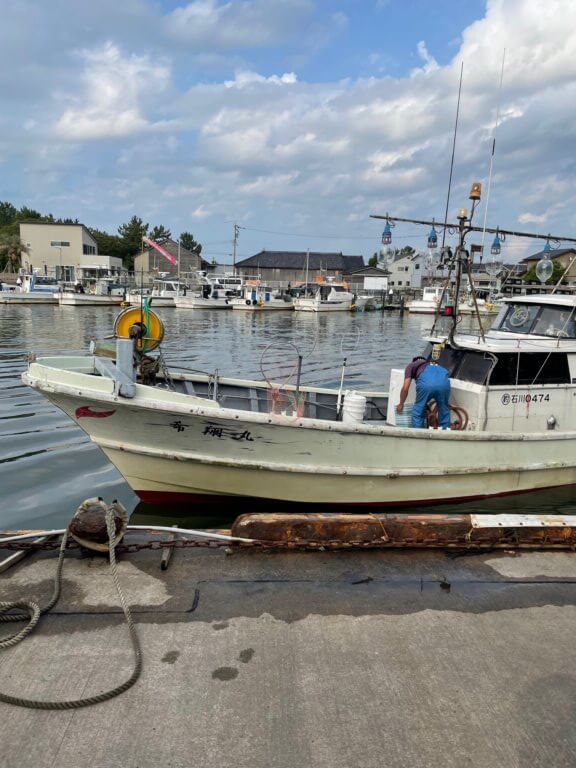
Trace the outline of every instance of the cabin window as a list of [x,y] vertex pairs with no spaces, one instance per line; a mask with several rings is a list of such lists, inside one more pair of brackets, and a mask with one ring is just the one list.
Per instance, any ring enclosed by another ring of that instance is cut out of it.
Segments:
[[508,332],[522,334],[529,334],[540,309],[540,306],[527,304],[513,304],[508,307],[499,329]]
[[455,378],[460,380],[478,384],[485,384],[489,374],[494,365],[494,360],[492,356],[477,352],[465,352],[458,367]]
[[531,333],[539,335],[551,336],[557,338],[576,338],[576,323],[573,313],[570,308],[550,307],[542,307],[540,314]]
[[492,328],[512,333],[525,334],[531,334],[556,338],[576,338],[576,320],[572,311],[569,307],[533,305],[520,303],[510,305],[499,315]]
[[[443,366],[449,373],[450,377],[454,377],[455,374],[458,368],[463,355],[463,350],[453,349],[449,347],[444,347],[441,351],[438,361],[439,365]],[[431,358],[432,345],[428,344],[424,353],[427,358]]]
[[562,384],[571,382],[570,373],[566,353],[535,353],[531,352],[518,354],[512,353],[498,354],[498,361],[490,378],[490,385],[503,385]]

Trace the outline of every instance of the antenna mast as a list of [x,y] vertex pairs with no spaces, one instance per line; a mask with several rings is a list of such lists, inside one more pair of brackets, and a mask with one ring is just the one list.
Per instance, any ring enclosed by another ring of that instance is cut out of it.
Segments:
[[461,62],[461,66],[456,113],[454,130],[452,151],[450,169],[448,188],[447,195],[445,212],[443,233],[442,236],[442,248],[445,244],[446,230],[446,225],[448,217],[449,205],[453,172],[458,125],[461,94],[463,74],[463,62]]
[[501,70],[499,88],[498,94],[496,118],[494,127],[492,147],[489,170],[488,186],[484,214],[481,247],[482,248],[481,253],[483,256],[485,239],[486,227],[492,181],[493,163],[495,154],[496,138],[497,129],[499,124],[500,114],[501,99],[506,50],[504,47],[502,58]]

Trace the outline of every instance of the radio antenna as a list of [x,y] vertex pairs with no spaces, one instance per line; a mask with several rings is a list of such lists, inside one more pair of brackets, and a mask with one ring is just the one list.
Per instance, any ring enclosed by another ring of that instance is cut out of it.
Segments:
[[485,206],[482,236],[481,247],[481,255],[483,255],[484,249],[485,238],[487,219],[492,181],[493,165],[495,153],[496,139],[496,135],[499,123],[502,90],[506,48],[504,48],[503,51],[499,87],[497,103],[497,110],[493,133],[493,137],[488,180],[486,202]]
[[458,126],[461,95],[463,72],[463,62],[461,62],[461,66],[459,84],[457,104],[453,140],[449,179],[446,203],[442,241],[442,247],[444,247],[447,228],[446,225],[448,217],[449,205],[451,190],[455,152],[456,142]]

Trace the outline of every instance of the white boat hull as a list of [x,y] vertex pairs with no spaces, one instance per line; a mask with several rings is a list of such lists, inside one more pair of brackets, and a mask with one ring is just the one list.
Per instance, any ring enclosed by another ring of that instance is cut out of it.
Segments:
[[416,301],[408,304],[407,307],[409,313],[418,314],[435,314],[437,311],[437,305],[430,303]]
[[24,292],[8,292],[0,291],[0,303],[11,304],[58,304],[58,294],[46,293],[39,292],[37,293],[32,292],[28,293]]
[[64,292],[59,295],[59,304],[62,306],[81,306],[120,305],[124,300],[122,296],[85,294],[70,292]]
[[294,299],[294,311],[317,312],[351,311],[352,302],[317,302],[313,299],[302,298],[304,299]]
[[[576,432],[513,433],[416,430],[364,423],[348,423],[221,408],[211,400],[138,385],[135,398],[125,399],[114,394],[114,381],[88,375],[93,358],[53,359],[31,363],[23,381],[39,390],[66,413],[101,447],[142,500],[174,502],[225,496],[253,497],[297,502],[354,505],[396,505],[434,503],[504,495],[576,483]],[[75,370],[61,368],[74,359]]]
[[234,310],[251,312],[274,311],[293,311],[293,306],[291,302],[277,301],[272,301],[260,304],[253,305],[252,303],[246,305],[246,301],[243,299],[239,300],[233,299],[230,302]]
[[157,308],[160,307],[175,307],[175,301],[174,297],[166,296],[142,296],[138,294],[132,294],[128,293],[126,301],[133,306],[139,306],[144,299],[148,299],[151,307]]
[[231,309],[232,307],[228,298],[206,298],[191,296],[187,295],[174,298],[175,305],[177,308],[190,309]]

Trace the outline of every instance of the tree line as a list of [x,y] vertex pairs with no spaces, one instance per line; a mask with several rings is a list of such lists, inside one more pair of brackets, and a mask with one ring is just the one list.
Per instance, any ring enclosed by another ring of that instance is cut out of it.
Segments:
[[[87,227],[98,244],[98,253],[121,258],[125,267],[129,269],[133,269],[134,257],[142,248],[142,237],[148,237],[160,243],[173,237],[171,231],[163,225],[156,225],[152,227],[135,214],[130,220],[118,227],[117,234],[111,234],[105,231]],[[16,271],[21,263],[21,255],[26,249],[20,239],[19,226],[21,222],[34,220],[47,223],[60,224],[79,224],[79,219],[57,218],[51,214],[43,214],[26,206],[19,209],[11,203],[0,201],[0,271]],[[189,231],[180,232],[179,240],[183,248],[200,255],[203,247]]]

